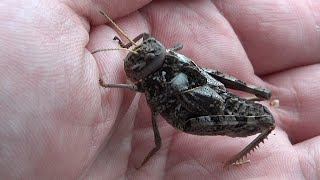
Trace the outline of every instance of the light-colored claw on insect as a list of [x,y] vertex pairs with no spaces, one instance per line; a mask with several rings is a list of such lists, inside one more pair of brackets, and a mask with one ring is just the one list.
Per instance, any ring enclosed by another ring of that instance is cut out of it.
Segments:
[[248,159],[244,160],[242,159],[232,164],[232,166],[238,166],[248,163],[250,163],[250,160]]
[[275,99],[271,101],[270,104],[272,106],[276,108],[278,108],[280,105],[280,101],[277,99]]
[[247,97],[243,98],[249,101],[257,101],[261,99],[255,96],[250,96],[252,97]]

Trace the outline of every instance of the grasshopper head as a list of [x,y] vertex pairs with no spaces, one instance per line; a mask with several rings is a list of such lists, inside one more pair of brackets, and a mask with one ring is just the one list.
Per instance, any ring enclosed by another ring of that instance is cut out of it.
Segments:
[[141,43],[141,44],[137,46],[132,50],[136,52],[137,53],[129,52],[127,56],[124,60],[124,67],[126,74],[129,79],[134,81],[138,81],[144,78],[158,70],[160,68],[161,68],[164,62],[166,53],[165,48],[161,43],[153,38],[149,38],[145,40]]

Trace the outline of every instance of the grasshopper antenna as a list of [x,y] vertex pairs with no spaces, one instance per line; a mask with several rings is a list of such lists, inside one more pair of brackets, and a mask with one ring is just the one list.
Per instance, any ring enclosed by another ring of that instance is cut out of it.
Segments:
[[116,28],[118,30],[123,34],[126,38],[127,39],[135,46],[137,46],[137,44],[128,37],[126,33],[122,31],[118,25],[105,13],[99,10],[99,12],[109,20]]
[[121,50],[125,50],[133,53],[134,54],[139,54],[137,52],[126,48],[112,48],[108,49],[102,49],[96,50],[90,53],[93,54],[98,53],[99,52],[106,51]]

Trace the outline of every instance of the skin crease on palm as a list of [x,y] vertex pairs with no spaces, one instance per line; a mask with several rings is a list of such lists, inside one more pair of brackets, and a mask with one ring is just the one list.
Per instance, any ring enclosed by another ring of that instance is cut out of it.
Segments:
[[[86,0],[74,1],[69,0],[59,1],[46,0],[24,1],[5,0],[0,2],[0,70],[1,74],[0,79],[0,176],[4,179],[198,179],[320,179],[320,110],[319,106],[320,98],[320,4],[317,0],[241,1],[226,0],[212,1],[164,1],[130,0],[90,1]],[[115,48],[119,45],[112,39],[117,33],[102,15],[98,13],[97,9],[106,11],[125,32],[132,38],[143,32],[149,32],[169,48],[179,41],[185,47],[179,52],[191,58],[199,65],[223,71],[247,82],[271,89],[273,93],[273,98],[280,100],[280,108],[269,107],[275,117],[277,127],[269,136],[268,140],[249,156],[251,163],[223,170],[223,162],[241,150],[256,137],[234,138],[220,136],[196,136],[183,133],[176,130],[159,117],[158,124],[163,143],[161,149],[140,170],[136,169],[154,145],[150,111],[142,95],[124,89],[102,89],[98,83],[99,76],[109,83],[126,83],[122,60],[128,52],[122,51],[102,52],[93,56],[90,52],[103,48]]]

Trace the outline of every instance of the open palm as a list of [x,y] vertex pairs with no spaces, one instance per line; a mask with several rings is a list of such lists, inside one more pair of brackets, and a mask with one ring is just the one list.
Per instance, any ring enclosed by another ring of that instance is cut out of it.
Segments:
[[[0,176],[6,179],[26,178],[51,179],[116,179],[120,178],[141,179],[228,179],[251,178],[315,179],[320,178],[320,130],[319,115],[320,87],[318,83],[320,76],[320,32],[319,28],[320,16],[320,8],[319,3],[285,0],[272,2],[268,1],[153,1],[121,1],[112,0],[95,4],[89,1],[67,1],[33,1],[29,2],[7,1],[0,3],[1,58],[0,63],[1,80],[0,99]],[[275,117],[277,127],[264,145],[249,157],[252,163],[223,170],[223,162],[241,150],[255,137],[233,138],[218,136],[197,136],[186,134],[176,130],[160,118],[158,124],[163,143],[161,149],[141,169],[136,169],[154,145],[150,111],[142,95],[122,89],[102,89],[98,83],[99,77],[109,83],[124,83],[126,80],[123,69],[123,59],[127,53],[116,51],[99,53],[92,56],[90,52],[97,49],[118,47],[117,42],[111,40],[117,33],[113,28],[104,24],[108,21],[98,13],[97,9],[106,11],[126,33],[132,38],[143,32],[148,32],[161,41],[168,48],[180,41],[185,47],[179,52],[189,57],[201,66],[223,71],[247,82],[271,89],[273,93],[273,98],[280,100],[280,108],[269,107]]]

